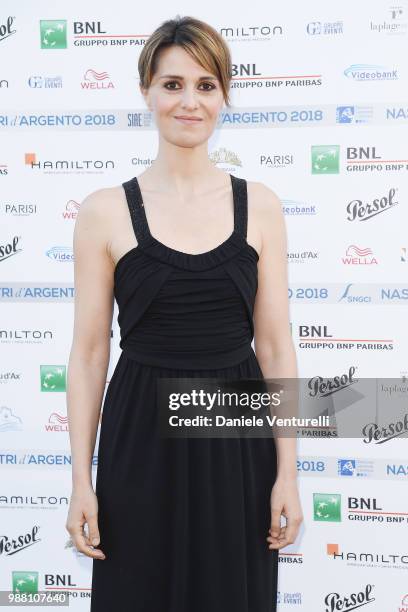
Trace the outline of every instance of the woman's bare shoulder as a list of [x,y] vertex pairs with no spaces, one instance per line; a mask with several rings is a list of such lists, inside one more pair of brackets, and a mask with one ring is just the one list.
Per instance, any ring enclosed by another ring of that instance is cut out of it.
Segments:
[[279,213],[282,205],[280,198],[274,190],[263,182],[253,181],[247,181],[248,195],[248,205],[260,214],[265,213],[267,214],[274,211]]
[[255,181],[247,181],[248,199],[248,237],[251,238],[259,253],[262,254],[265,244],[269,244],[276,241],[284,234],[284,218],[281,200],[275,191],[264,183]]
[[99,188],[88,193],[83,199],[79,208],[79,213],[83,218],[86,217],[93,218],[96,220],[102,219],[107,217],[111,211],[119,207],[123,202],[123,189],[121,185],[116,185],[114,186]]
[[80,204],[74,230],[74,240],[92,240],[95,245],[98,245],[112,257],[111,250],[111,245],[115,235],[121,232],[123,227],[126,227],[126,222],[128,214],[126,204],[126,199],[122,185],[116,185],[112,186],[99,188],[89,192],[83,199]]

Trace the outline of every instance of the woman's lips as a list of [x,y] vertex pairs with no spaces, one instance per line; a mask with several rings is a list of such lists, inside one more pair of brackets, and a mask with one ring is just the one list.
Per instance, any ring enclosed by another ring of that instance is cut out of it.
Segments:
[[196,124],[201,122],[201,119],[192,119],[180,117],[178,117],[176,115],[175,119],[183,123],[191,125],[192,124]]

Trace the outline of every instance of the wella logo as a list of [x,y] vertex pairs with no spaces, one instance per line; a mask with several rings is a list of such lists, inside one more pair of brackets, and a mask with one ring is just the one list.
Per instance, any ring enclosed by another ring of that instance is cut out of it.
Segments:
[[355,245],[350,245],[346,251],[346,256],[341,258],[342,263],[345,265],[377,265],[378,263],[377,259],[373,255],[371,248],[361,248]]
[[80,208],[80,204],[76,201],[72,199],[68,201],[62,214],[63,219],[74,220],[76,219]]
[[95,90],[99,90],[114,89],[114,84],[110,79],[109,75],[106,71],[98,72],[93,69],[88,69],[85,73],[83,79],[84,79],[81,83],[81,88],[84,89]]
[[50,416],[46,425],[45,423],[45,430],[48,432],[69,432],[68,417],[64,416],[56,412],[53,412]]

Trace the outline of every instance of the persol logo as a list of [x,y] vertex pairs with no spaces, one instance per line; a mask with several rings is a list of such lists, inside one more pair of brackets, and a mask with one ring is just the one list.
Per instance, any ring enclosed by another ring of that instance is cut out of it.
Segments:
[[30,532],[17,536],[17,538],[10,538],[6,535],[0,535],[0,554],[12,555],[41,541],[41,539],[37,538],[37,534],[40,527],[37,525],[35,525]]
[[10,36],[16,33],[16,30],[12,30],[11,28],[14,20],[14,17],[8,16],[6,24],[1,24],[0,27],[0,41],[1,41]]
[[370,203],[365,203],[361,200],[357,199],[351,200],[347,206],[347,214],[348,212],[347,220],[350,221],[365,221],[385,211],[398,204],[398,202],[393,200],[396,192],[396,188],[390,188],[388,194],[380,198],[376,198]]
[[349,612],[369,603],[375,601],[375,597],[371,597],[371,593],[374,585],[370,584],[367,584],[364,590],[357,593],[351,593],[350,595],[342,597],[339,593],[333,592],[329,593],[325,598],[324,602],[326,605],[325,612],[334,612],[341,609],[344,612]]
[[17,249],[17,244],[21,236],[14,236],[14,237],[11,242],[3,244],[0,244],[0,261],[2,261],[14,255],[15,255],[23,249]]
[[362,432],[365,437],[363,441],[368,444],[374,441],[375,444],[381,444],[403,435],[408,432],[408,411],[402,418],[396,421],[388,423],[387,425],[382,427],[375,423],[368,423],[363,427]]
[[325,397],[343,389],[357,382],[353,377],[357,367],[351,366],[348,372],[341,375],[325,379],[320,376],[315,376],[308,381],[308,386],[310,390],[309,396],[314,397]]

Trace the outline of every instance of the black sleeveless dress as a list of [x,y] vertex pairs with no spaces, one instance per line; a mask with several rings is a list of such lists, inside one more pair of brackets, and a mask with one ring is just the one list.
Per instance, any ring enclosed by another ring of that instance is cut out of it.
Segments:
[[164,245],[151,235],[137,178],[132,178],[123,184],[138,245],[121,257],[114,271],[114,292],[118,307],[122,351],[106,391],[100,429],[96,483],[99,512],[100,547],[106,555],[105,560],[93,560],[90,612],[276,612],[278,551],[268,549],[267,535],[270,524],[270,493],[276,478],[277,463],[274,438],[165,438],[159,435],[155,393],[157,377],[183,377],[262,378],[262,372],[251,345],[254,329],[252,316],[258,282],[257,271],[258,253],[247,241],[247,182],[230,174],[234,206],[234,230],[225,241],[210,251],[199,254],[187,254]]

